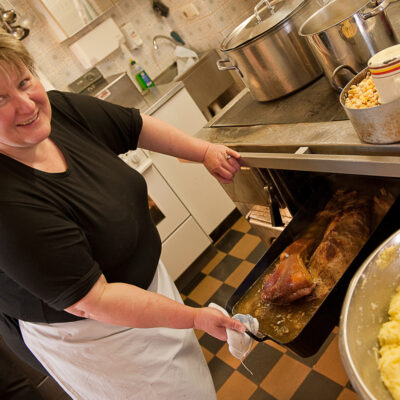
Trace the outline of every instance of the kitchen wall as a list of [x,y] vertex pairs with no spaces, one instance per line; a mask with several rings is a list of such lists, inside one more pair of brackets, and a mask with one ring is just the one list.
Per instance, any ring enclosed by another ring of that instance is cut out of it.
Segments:
[[[224,37],[238,24],[251,14],[257,0],[162,0],[170,8],[170,14],[168,18],[163,18],[153,13],[151,0],[113,0],[117,4],[98,21],[111,16],[119,27],[127,22],[131,22],[144,42],[143,47],[132,51],[133,56],[146,70],[150,76],[155,77],[174,60],[173,52],[174,46],[166,41],[161,41],[158,52],[153,50],[152,41],[153,36],[157,34],[170,34],[168,24],[181,35],[185,42],[199,52],[212,48],[218,48]],[[55,87],[61,90],[68,90],[67,85],[83,74],[85,70],[70,50],[68,46],[83,34],[79,34],[63,42],[59,43],[54,33],[49,26],[44,15],[39,13],[35,8],[31,0],[0,0],[1,6],[6,9],[13,8],[18,12],[18,22],[28,18],[31,31],[29,35],[23,42],[34,57],[37,65]],[[118,50],[96,65],[105,77],[125,71],[128,67],[128,57]],[[198,16],[190,20],[184,18],[182,10],[188,3],[193,3],[199,12]],[[81,33],[87,33],[87,28]],[[96,26],[97,22],[90,27]]]
[[[0,0],[0,5],[5,9],[14,8],[19,15],[18,22],[28,18],[31,31],[29,36],[23,41],[34,57],[38,66],[56,88],[62,90],[68,90],[67,85],[83,74],[85,70],[69,49],[69,45],[104,19],[111,16],[119,26],[127,22],[131,22],[145,43],[141,48],[132,51],[133,56],[146,70],[150,76],[155,77],[174,60],[172,44],[166,41],[161,41],[159,51],[154,51],[152,45],[152,39],[154,35],[159,34],[169,35],[170,27],[179,33],[187,44],[200,52],[213,48],[218,49],[223,39],[241,22],[251,14],[257,0],[162,0],[170,8],[170,14],[168,18],[163,18],[153,13],[151,0],[114,0],[115,6],[88,28],[61,43],[57,40],[56,36],[49,26],[45,17],[36,10],[33,5],[33,0]],[[117,50],[97,65],[105,77],[128,70],[128,56]],[[390,19],[400,37],[400,1],[390,6]],[[189,20],[185,19],[182,10],[190,3],[194,4],[199,12],[198,16]]]

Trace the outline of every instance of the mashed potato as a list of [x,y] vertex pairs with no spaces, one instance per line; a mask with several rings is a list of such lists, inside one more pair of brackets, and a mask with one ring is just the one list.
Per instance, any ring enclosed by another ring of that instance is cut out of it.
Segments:
[[395,400],[400,400],[400,287],[398,287],[396,292],[391,301],[389,308],[389,312],[390,320],[382,325],[378,337],[380,345],[380,356],[378,360],[378,366],[381,373],[381,378]]

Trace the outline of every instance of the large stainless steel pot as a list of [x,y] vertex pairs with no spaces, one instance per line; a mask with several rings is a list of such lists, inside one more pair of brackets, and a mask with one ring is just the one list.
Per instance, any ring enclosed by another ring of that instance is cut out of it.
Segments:
[[310,0],[284,0],[274,5],[273,13],[267,5],[247,19],[232,31],[223,41],[220,49],[228,58],[217,61],[219,70],[236,70],[256,101],[267,101],[279,98],[308,84],[322,74],[322,70],[315,58],[306,40],[298,35],[298,30],[303,21],[319,7],[317,2]]
[[306,20],[300,28],[299,34],[307,38],[313,49],[316,56],[332,86],[340,91],[352,77],[366,66],[370,57],[381,50],[398,43],[398,39],[386,15],[388,5],[396,0],[381,0],[377,6],[377,0],[334,0],[317,11]]

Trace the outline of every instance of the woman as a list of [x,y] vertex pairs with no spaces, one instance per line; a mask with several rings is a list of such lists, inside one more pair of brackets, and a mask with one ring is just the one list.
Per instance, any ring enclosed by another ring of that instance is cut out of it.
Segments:
[[51,91],[47,94],[33,71],[33,61],[21,42],[2,32],[0,38],[0,207],[0,310],[6,322],[18,320],[25,344],[45,368],[74,399],[141,399],[146,398],[215,399],[215,392],[210,375],[192,328],[202,330],[219,339],[226,340],[226,328],[244,331],[244,326],[214,309],[186,307],[159,259],[161,248],[160,238],[148,210],[146,183],[143,178],[119,159],[117,155],[139,147],[202,163],[220,182],[231,182],[239,167],[238,153],[224,146],[212,144],[186,135],[179,130],[149,116],[87,96]]

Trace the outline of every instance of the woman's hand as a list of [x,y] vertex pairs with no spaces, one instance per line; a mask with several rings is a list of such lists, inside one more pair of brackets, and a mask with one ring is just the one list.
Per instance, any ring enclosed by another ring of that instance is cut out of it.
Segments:
[[214,144],[210,143],[206,151],[203,162],[204,165],[207,169],[216,179],[222,183],[231,183],[236,173],[240,168],[239,160],[241,155],[237,152],[221,144]]
[[194,320],[194,329],[202,330],[214,337],[220,340],[225,341],[227,340],[226,328],[235,330],[240,332],[244,332],[246,328],[242,323],[234,319],[225,316],[221,311],[208,307],[196,309]]

